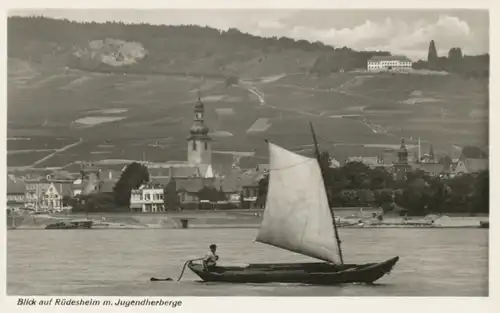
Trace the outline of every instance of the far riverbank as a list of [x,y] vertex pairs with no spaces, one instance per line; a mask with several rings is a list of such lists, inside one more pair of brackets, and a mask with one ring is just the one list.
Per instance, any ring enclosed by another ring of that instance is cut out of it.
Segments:
[[[233,211],[200,211],[157,213],[95,213],[91,214],[77,213],[40,214],[7,216],[7,227],[19,229],[44,229],[46,225],[60,221],[79,220],[83,219],[94,220],[94,229],[114,229],[118,228],[135,229],[154,229],[163,228],[167,229],[186,228],[183,224],[187,222],[187,228],[258,228],[262,220],[262,212],[257,210],[237,210]],[[369,216],[340,216],[341,227],[356,228],[419,228],[423,227],[442,228],[468,228],[479,227],[481,222],[489,222],[488,215],[477,216],[431,215],[424,217],[408,217],[406,221],[403,217],[386,217],[381,221]]]

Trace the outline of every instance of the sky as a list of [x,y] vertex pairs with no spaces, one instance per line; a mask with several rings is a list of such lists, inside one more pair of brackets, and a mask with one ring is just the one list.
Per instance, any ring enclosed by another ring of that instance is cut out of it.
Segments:
[[489,52],[489,16],[487,10],[394,10],[382,9],[378,10],[330,9],[317,10],[251,9],[221,9],[217,10],[201,9],[110,10],[98,9],[41,9],[36,10],[10,11],[8,15],[36,15],[80,21],[119,21],[131,23],[170,24],[170,25],[193,24],[221,29],[236,28],[244,32],[260,36],[281,36],[312,41],[318,41],[337,47],[347,46],[356,50],[384,50],[396,55],[404,55],[414,60],[426,58],[430,40],[434,40],[440,57],[446,55],[451,47],[460,47],[464,54],[473,55]]

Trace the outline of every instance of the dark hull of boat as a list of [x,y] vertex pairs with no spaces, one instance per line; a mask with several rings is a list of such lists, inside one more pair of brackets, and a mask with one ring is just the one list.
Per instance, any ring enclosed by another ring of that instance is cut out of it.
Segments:
[[318,285],[333,285],[351,283],[372,283],[391,271],[400,257],[395,257],[386,261],[378,263],[371,263],[360,265],[353,264],[335,265],[327,263],[305,263],[261,264],[251,264],[245,267],[217,267],[209,271],[204,271],[202,265],[189,262],[188,267],[204,281],[209,282],[248,283],[296,283]]
[[489,228],[489,222],[487,222],[481,221],[480,224],[480,228]]
[[45,227],[45,229],[75,229],[78,228],[74,225],[54,225],[50,224]]

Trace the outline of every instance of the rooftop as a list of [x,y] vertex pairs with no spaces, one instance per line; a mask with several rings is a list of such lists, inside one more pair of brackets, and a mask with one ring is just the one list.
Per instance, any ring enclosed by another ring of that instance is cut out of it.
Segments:
[[402,61],[411,62],[411,60],[404,56],[374,56],[368,61]]
[[489,169],[489,159],[485,158],[466,158],[464,161],[466,167],[468,171],[472,173],[478,172]]

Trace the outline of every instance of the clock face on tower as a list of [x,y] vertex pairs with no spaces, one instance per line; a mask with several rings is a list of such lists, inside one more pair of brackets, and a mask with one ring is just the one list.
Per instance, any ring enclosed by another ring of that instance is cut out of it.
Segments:
[[202,118],[202,114],[198,112],[195,114],[195,118],[198,120],[201,120]]

